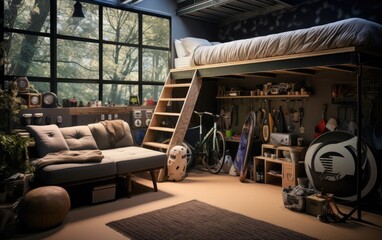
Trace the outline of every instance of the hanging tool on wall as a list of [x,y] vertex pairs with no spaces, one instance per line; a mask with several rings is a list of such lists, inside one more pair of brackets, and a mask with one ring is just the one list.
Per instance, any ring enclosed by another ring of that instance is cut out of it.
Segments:
[[315,127],[315,131],[314,138],[316,138],[320,135],[326,131],[327,131],[326,126],[326,116],[327,104],[323,104],[322,109],[322,114],[321,119],[317,125]]
[[273,110],[271,110],[271,102],[269,99],[268,104],[268,111],[269,127],[269,135],[274,132],[274,125],[275,125],[274,123]]
[[301,134],[303,134],[305,131],[305,127],[302,126],[302,122],[304,115],[304,111],[303,104],[304,100],[302,98],[301,101],[301,107],[299,109],[299,129]]
[[263,143],[267,143],[269,141],[270,133],[269,119],[268,112],[265,106],[265,103],[268,101],[266,100],[265,99],[264,104],[262,109],[263,115],[263,119],[261,131],[261,138]]
[[277,115],[276,113],[275,121],[276,131],[280,133],[284,133],[285,131],[285,124],[282,108],[281,104],[278,108]]
[[238,109],[238,105],[234,103],[233,104],[231,114],[231,124],[235,124],[233,125],[238,126],[238,111],[239,111]]
[[287,111],[286,115],[289,115],[289,122],[287,128],[288,132],[290,133],[294,131],[295,127],[292,121],[292,115],[293,111],[291,101],[289,100],[287,100]]

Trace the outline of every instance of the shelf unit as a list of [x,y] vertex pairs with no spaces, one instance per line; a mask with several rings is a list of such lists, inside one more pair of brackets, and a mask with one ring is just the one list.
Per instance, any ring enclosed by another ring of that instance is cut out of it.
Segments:
[[291,100],[296,99],[308,98],[311,96],[307,95],[271,95],[267,94],[269,95],[258,95],[252,96],[248,95],[236,96],[217,96],[216,99],[279,99],[277,98],[283,99],[287,99]]
[[[267,184],[279,185],[285,188],[292,186],[297,186],[297,177],[305,177],[304,165],[304,161],[306,149],[305,147],[291,146],[286,146],[267,144],[262,144],[261,152],[261,156],[254,156],[254,173],[258,171],[260,166],[261,170],[264,174],[264,183]],[[285,158],[283,154],[284,151],[289,151],[289,153],[292,151],[297,153],[299,161],[294,162],[289,158]]]

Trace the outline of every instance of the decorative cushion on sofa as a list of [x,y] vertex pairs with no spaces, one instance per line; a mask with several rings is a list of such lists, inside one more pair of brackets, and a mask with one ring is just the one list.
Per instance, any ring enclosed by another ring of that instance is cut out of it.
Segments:
[[59,128],[70,150],[85,150],[98,149],[97,144],[88,126],[75,126],[71,127]]
[[50,125],[26,125],[26,129],[31,135],[34,139],[36,143],[36,146],[39,157],[43,157],[49,153],[57,152],[64,150],[70,150],[60,130],[57,125],[52,124]]
[[109,120],[103,121],[97,123],[87,124],[97,144],[97,145],[100,150],[114,148],[130,146],[134,144],[129,124],[122,120]]

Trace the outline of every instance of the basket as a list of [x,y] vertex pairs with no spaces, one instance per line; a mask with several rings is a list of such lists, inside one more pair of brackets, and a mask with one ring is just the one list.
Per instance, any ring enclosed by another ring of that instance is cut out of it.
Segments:
[[282,191],[282,196],[285,209],[286,208],[294,211],[301,212],[305,212],[306,208],[306,197],[314,193],[314,190],[305,188],[300,186],[297,186],[293,188],[284,188]]

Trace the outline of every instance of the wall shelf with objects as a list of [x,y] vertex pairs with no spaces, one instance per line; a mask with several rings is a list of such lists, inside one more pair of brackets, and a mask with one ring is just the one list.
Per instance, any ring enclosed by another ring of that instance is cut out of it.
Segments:
[[290,146],[286,146],[267,144],[262,144],[261,151],[261,156],[254,156],[254,171],[256,174],[256,176],[263,176],[263,180],[257,182],[268,184],[279,185],[284,188],[297,185],[297,178],[301,177],[305,177],[304,162],[306,147]]
[[259,95],[252,96],[248,95],[245,95],[241,96],[217,96],[216,99],[290,99],[288,100],[299,99],[308,98],[311,96],[309,95],[267,95],[257,96]]

